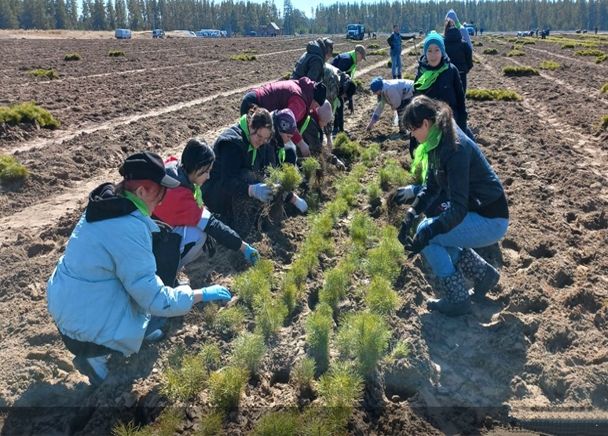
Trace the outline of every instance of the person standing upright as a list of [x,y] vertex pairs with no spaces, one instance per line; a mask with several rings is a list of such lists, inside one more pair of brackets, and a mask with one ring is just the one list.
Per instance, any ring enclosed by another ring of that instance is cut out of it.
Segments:
[[462,36],[462,40],[467,43],[472,51],[473,47],[470,36],[465,26],[461,24],[456,13],[453,9],[450,9],[445,17],[445,21],[450,20],[454,25],[460,32]]
[[391,67],[393,79],[402,79],[402,64],[401,60],[402,40],[415,39],[415,35],[413,36],[402,36],[399,31],[399,26],[395,24],[393,27],[393,33],[387,38],[387,42],[390,47]]

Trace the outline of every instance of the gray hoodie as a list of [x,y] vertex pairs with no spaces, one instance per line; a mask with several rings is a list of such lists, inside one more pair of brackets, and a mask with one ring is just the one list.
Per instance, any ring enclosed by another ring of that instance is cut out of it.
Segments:
[[320,82],[323,78],[323,69],[325,61],[326,48],[321,38],[314,41],[311,41],[307,44],[306,51],[299,59],[296,63],[291,79],[299,79],[302,77],[307,77],[316,82]]
[[466,28],[460,22],[455,11],[451,8],[446,15],[445,20],[451,19],[457,26],[460,24],[459,30],[462,36],[462,40],[468,44],[471,49],[472,50],[473,50],[473,46],[471,41],[470,36]]

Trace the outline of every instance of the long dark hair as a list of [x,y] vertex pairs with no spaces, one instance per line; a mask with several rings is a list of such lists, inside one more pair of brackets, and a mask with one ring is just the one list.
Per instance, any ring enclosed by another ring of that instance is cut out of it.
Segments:
[[256,131],[261,128],[267,128],[273,131],[273,124],[272,117],[270,113],[267,109],[260,107],[254,104],[255,105],[251,105],[247,114],[247,121],[250,131]]
[[447,32],[450,28],[455,27],[454,23],[450,20],[446,20],[445,23],[444,32],[444,36],[448,35],[447,34]]
[[453,121],[452,109],[444,102],[432,99],[425,95],[420,95],[413,98],[406,108],[402,120],[402,125],[410,131],[421,126],[424,120],[429,120],[441,130],[443,138],[455,146],[458,144],[457,137]]

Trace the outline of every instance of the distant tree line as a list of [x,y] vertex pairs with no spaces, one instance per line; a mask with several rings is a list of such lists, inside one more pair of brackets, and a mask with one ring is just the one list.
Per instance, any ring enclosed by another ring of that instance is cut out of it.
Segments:
[[420,2],[416,0],[368,3],[338,3],[317,6],[314,19],[307,18],[303,12],[295,8],[284,8],[288,15],[281,14],[273,0],[257,3],[229,0],[82,0],[80,8],[78,0],[0,0],[0,28],[109,30],[117,28],[130,28],[134,30],[147,30],[160,27],[166,30],[213,28],[228,30],[229,32],[244,33],[274,21],[280,26],[287,25],[287,33],[344,33],[346,24],[361,22],[371,31],[390,31],[393,24],[399,24],[404,32],[425,31],[441,28],[445,14],[451,8],[455,9],[462,21],[473,22],[479,27],[491,31],[509,31],[541,28],[564,29],[593,29],[596,25],[601,30],[608,30],[608,0],[501,0]]

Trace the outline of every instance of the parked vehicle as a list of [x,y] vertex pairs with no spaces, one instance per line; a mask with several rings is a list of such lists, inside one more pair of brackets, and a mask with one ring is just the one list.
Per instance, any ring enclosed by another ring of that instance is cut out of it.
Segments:
[[130,29],[116,29],[115,32],[115,38],[120,39],[131,39],[132,37],[132,33]]
[[197,36],[195,32],[188,30],[174,30],[176,31],[171,31],[168,36],[171,37],[195,37]]
[[220,38],[222,35],[220,30],[212,29],[201,29],[200,31],[196,32],[196,37]]
[[365,30],[365,26],[361,24],[348,24],[347,26],[346,39],[361,40],[365,39],[364,38]]
[[251,36],[253,37],[257,36],[257,32],[255,31],[249,31],[247,34],[247,36]]
[[152,30],[152,36],[154,39],[159,38],[165,38],[165,33],[163,29],[156,29]]

